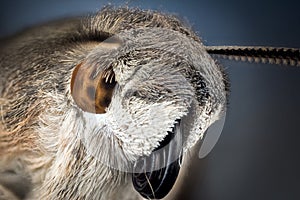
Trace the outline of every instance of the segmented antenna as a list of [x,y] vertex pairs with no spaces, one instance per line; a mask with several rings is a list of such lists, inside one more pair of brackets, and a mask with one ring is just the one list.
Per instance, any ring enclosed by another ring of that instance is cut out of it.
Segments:
[[294,48],[282,48],[272,47],[256,46],[258,47],[252,46],[206,46],[205,48],[208,53],[215,55],[219,57],[232,60],[248,62],[263,63],[296,66],[300,66],[300,49]]

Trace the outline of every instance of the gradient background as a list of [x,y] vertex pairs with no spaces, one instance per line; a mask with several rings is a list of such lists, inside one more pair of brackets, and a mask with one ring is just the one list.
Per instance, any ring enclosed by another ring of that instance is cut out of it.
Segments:
[[[223,132],[217,144],[211,153],[204,159],[195,159],[192,167],[188,176],[188,181],[179,199],[227,200],[250,199],[274,200],[289,199],[300,199],[300,137],[299,133],[300,125],[300,69],[269,65],[250,64],[231,61],[219,60],[227,69],[232,85],[231,90],[230,103]],[[264,45],[273,46],[300,47],[300,4],[298,0],[273,1],[269,0],[254,0],[250,1],[232,0],[183,1],[175,0],[142,0],[140,1],[130,1],[128,5],[158,10],[176,14],[188,20],[207,45]],[[8,35],[31,25],[67,16],[75,16],[89,12],[95,12],[108,1],[96,0],[54,0],[50,1],[32,0],[14,0],[0,3],[0,37]],[[124,1],[109,1],[113,4],[124,5]]]

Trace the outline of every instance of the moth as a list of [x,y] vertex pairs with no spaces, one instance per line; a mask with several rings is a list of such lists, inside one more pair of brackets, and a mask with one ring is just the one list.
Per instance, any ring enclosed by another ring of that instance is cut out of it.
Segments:
[[1,41],[0,60],[0,120],[0,199],[172,199],[180,187],[180,180],[189,160],[189,154],[197,142],[203,138],[207,129],[215,122],[222,117],[227,107],[230,85],[225,70],[216,61],[214,56],[252,62],[272,63],[293,66],[300,66],[300,50],[295,48],[224,46],[205,46],[195,32],[174,16],[154,11],[125,8],[104,7],[98,14],[86,17],[57,21],[31,28],[21,33]]

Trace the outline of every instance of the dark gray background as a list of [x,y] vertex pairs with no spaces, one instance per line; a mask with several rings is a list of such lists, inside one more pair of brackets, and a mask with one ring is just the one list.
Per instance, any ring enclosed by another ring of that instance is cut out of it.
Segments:
[[[300,69],[269,65],[249,64],[231,61],[219,60],[227,69],[232,83],[230,101],[225,126],[219,141],[211,153],[204,159],[195,159],[194,164],[189,173],[189,179],[180,199],[227,200],[278,199],[300,199],[300,160],[299,156],[300,148],[299,142],[300,106]],[[177,0],[142,0],[129,2],[129,6],[154,9],[176,14],[188,20],[207,45],[258,45],[300,47],[300,20],[299,1],[295,0],[276,1],[266,0],[239,1],[235,0],[181,1]],[[32,0],[14,0],[0,3],[0,36],[8,35],[30,25],[62,17],[82,14],[88,12],[95,12],[108,1],[90,0],[83,1],[75,0],[54,0],[50,1]],[[112,4],[124,5],[124,1],[111,1]]]

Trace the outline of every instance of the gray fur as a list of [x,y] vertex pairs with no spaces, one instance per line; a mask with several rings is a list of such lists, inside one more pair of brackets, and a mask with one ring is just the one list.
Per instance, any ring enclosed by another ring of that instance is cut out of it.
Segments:
[[[191,29],[174,17],[156,12],[122,8],[106,8],[94,16],[57,22],[33,28],[7,40],[1,47],[0,66],[3,89],[0,90],[1,113],[0,136],[0,169],[14,170],[16,161],[22,168],[17,173],[30,178],[32,190],[28,191],[26,199],[120,199],[127,195],[129,200],[139,198],[128,181],[128,173],[119,170],[127,169],[127,164],[136,161],[140,156],[149,155],[172,128],[176,119],[183,118],[185,126],[183,150],[187,153],[203,135],[206,129],[217,119],[225,107],[228,84],[223,72],[206,51],[200,40]],[[73,70],[83,60],[95,69],[94,76],[112,66],[117,82],[107,113],[98,115],[84,112],[76,106],[70,92],[70,81]],[[121,42],[120,47],[114,50],[104,51],[99,44],[108,38]]]

